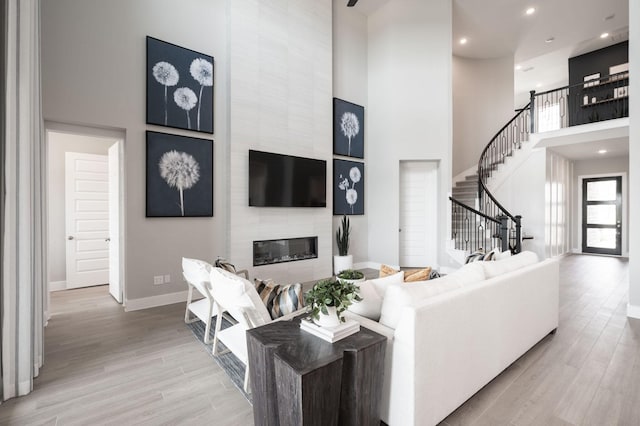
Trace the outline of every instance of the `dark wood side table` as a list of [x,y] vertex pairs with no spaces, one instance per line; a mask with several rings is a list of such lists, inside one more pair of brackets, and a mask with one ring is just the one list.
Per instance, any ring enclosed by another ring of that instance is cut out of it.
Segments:
[[332,344],[301,330],[299,316],[290,321],[279,321],[247,331],[247,337],[254,419],[255,425],[358,425],[380,425],[379,406],[383,379],[386,337],[362,327],[359,332]]

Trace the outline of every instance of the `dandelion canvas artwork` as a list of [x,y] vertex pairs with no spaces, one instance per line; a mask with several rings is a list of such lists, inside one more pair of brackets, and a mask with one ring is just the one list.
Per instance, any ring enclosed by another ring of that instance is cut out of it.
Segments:
[[208,133],[213,133],[213,68],[214,60],[212,56],[193,51],[152,37],[147,37],[147,124],[153,124]]
[[364,214],[365,187],[364,163],[345,160],[334,159],[333,164],[334,186],[333,190],[334,198],[334,215],[360,215]]
[[333,98],[333,105],[334,137],[333,135],[334,154],[339,155],[360,158],[364,158],[364,107],[337,98]]
[[182,217],[213,216],[213,141],[209,140],[147,131],[146,198],[146,217]]

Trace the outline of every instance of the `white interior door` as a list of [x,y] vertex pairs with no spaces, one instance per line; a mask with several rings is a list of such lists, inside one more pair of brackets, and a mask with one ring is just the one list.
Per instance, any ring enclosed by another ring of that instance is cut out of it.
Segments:
[[429,161],[400,161],[400,210],[399,255],[400,267],[423,267],[435,265],[437,260],[437,235],[438,226],[437,207],[438,175],[437,162]]
[[109,205],[109,241],[108,245],[109,249],[109,293],[120,303],[122,303],[122,285],[120,279],[120,267],[119,263],[120,257],[120,232],[119,220],[120,200],[119,196],[120,192],[119,167],[119,148],[120,142],[117,142],[109,148],[108,153]]
[[65,203],[66,225],[66,272],[67,288],[73,288],[104,284],[109,283],[109,256],[108,241],[109,235],[108,176],[108,156],[102,155],[68,152],[65,156]]

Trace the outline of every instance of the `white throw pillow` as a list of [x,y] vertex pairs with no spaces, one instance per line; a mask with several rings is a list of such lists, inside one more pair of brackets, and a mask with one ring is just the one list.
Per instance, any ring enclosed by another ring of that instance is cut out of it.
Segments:
[[211,276],[212,294],[215,300],[232,315],[235,319],[249,327],[263,325],[272,321],[269,313],[253,285],[247,280],[226,270],[215,267],[211,269]]
[[529,251],[525,251],[518,254],[493,262],[483,262],[482,264],[487,279],[489,279],[500,275],[514,271],[528,265],[530,265],[538,262],[538,257],[536,253]]
[[371,281],[366,280],[355,284],[360,288],[359,294],[363,301],[355,302],[347,308],[349,311],[364,317],[377,321],[379,320],[383,299],[379,294]]
[[506,251],[496,253],[494,260],[500,260],[505,259],[512,256],[512,254],[510,250],[504,250]]
[[385,297],[385,293],[388,287],[394,285],[400,285],[404,283],[404,273],[405,272],[401,271],[395,274],[380,278],[369,280],[370,281],[380,297],[383,298]]
[[428,280],[428,281],[389,286],[385,294],[382,304],[381,313],[379,323],[391,328],[396,328],[401,316],[402,308],[409,306],[414,306],[423,300],[461,287],[461,280],[455,278],[449,275],[434,280]]
[[461,286],[481,281],[485,279],[485,274],[483,264],[488,263],[494,263],[492,262],[472,262],[462,266],[462,267],[450,274],[445,277],[451,280],[455,280]]

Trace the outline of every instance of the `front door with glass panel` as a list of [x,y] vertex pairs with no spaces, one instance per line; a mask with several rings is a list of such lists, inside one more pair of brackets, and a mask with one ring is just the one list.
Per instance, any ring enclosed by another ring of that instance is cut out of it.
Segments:
[[593,253],[615,255],[621,255],[621,236],[622,208],[621,177],[590,178],[583,180],[582,227],[582,252],[587,253]]

